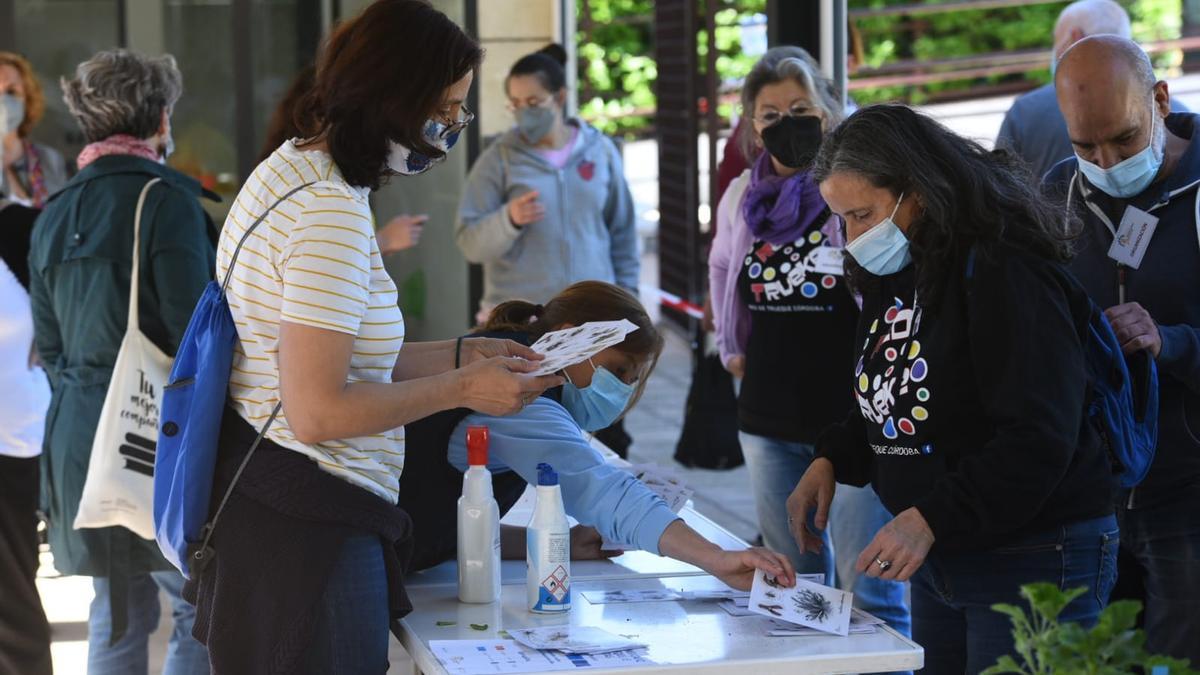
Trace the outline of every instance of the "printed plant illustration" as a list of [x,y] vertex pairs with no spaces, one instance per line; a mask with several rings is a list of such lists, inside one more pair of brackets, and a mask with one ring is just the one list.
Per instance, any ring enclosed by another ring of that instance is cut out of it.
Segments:
[[801,589],[793,597],[796,611],[810,621],[827,622],[833,609],[831,601],[818,592],[807,589]]

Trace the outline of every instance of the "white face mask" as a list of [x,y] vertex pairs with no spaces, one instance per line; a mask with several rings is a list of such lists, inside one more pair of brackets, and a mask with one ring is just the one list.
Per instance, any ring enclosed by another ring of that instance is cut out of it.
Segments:
[[394,142],[389,142],[390,153],[388,163],[388,168],[396,174],[407,175],[418,175],[427,171],[437,164],[445,159],[445,154],[456,144],[461,132],[457,131],[446,136],[445,132],[449,125],[431,120],[427,120],[422,132],[423,140],[443,153],[442,158],[432,158]]
[[11,94],[0,95],[0,136],[6,136],[16,131],[24,120],[25,114],[25,105],[23,99]]

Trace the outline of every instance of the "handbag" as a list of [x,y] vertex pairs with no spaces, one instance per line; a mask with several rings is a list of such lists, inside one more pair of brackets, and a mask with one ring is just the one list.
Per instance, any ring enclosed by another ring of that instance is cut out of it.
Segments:
[[146,183],[138,198],[135,216],[127,326],[114,366],[93,442],[85,481],[74,525],[76,529],[121,526],[146,539],[154,538],[152,510],[154,469],[162,395],[173,360],[145,336],[139,328],[140,232],[145,202],[150,189],[163,179],[155,178]]
[[736,468],[745,462],[738,438],[738,411],[732,376],[725,370],[718,355],[704,353],[702,347],[695,351],[693,377],[687,398],[682,432],[673,458],[683,466],[719,470]]

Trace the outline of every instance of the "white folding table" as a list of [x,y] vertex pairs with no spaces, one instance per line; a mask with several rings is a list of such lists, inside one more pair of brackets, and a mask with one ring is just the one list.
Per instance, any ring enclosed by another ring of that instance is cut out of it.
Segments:
[[[648,645],[647,655],[657,666],[587,671],[597,673],[684,672],[704,675],[752,673],[758,675],[817,673],[864,673],[920,669],[925,656],[922,647],[884,625],[878,633],[839,636],[768,637],[766,617],[732,617],[712,601],[592,604],[582,594],[589,591],[668,589],[690,591],[726,589],[723,583],[694,566],[641,551],[631,551],[607,561],[572,561],[572,608],[566,617],[533,614],[526,607],[524,561],[502,561],[502,599],[490,605],[470,605],[457,602],[456,565],[454,560],[410,576],[405,583],[415,610],[399,623],[399,640],[413,660],[414,674],[443,675],[447,672],[429,649],[430,640],[473,640],[501,638],[503,630],[565,624],[600,627],[614,634],[629,636]],[[679,515],[706,538],[729,550],[745,548],[747,544],[692,508],[690,502]],[[503,520],[508,524],[528,523],[533,498],[531,489]],[[623,463],[603,447],[596,445],[615,463]],[[471,628],[471,624],[487,625],[485,632]]]

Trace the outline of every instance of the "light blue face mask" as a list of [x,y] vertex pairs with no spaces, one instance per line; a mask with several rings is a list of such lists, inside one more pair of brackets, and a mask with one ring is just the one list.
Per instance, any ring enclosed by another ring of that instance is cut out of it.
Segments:
[[632,384],[627,384],[603,367],[597,367],[588,359],[594,370],[591,384],[586,388],[577,388],[568,376],[568,381],[563,387],[562,404],[584,431],[594,432],[611,426],[627,407],[636,389]]
[[860,266],[873,275],[884,276],[896,273],[908,266],[912,260],[908,239],[893,220],[904,197],[902,192],[891,215],[846,245],[845,250]]
[[1161,122],[1152,106],[1151,111],[1152,131],[1148,145],[1140,152],[1110,167],[1105,169],[1076,155],[1080,171],[1084,174],[1090,184],[1114,198],[1126,199],[1142,193],[1155,180],[1163,161],[1163,152],[1165,140],[1165,128],[1161,127]]

